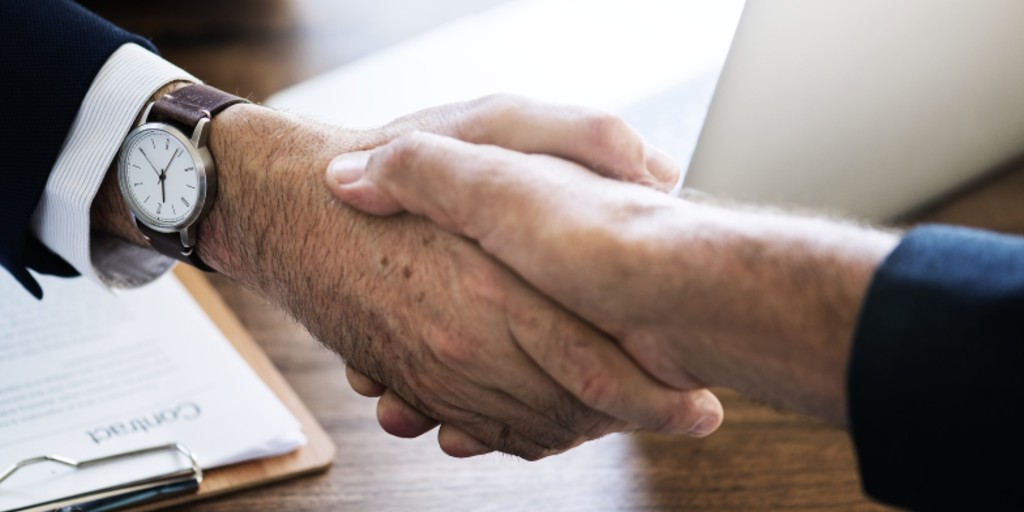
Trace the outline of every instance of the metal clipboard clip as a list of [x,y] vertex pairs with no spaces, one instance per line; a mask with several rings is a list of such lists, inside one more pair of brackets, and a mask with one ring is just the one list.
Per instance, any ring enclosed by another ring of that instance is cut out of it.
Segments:
[[203,473],[196,457],[188,448],[179,443],[173,443],[119,453],[92,459],[78,461],[57,455],[46,455],[23,460],[12,465],[0,474],[0,484],[23,467],[45,462],[53,462],[80,469],[159,452],[176,452],[188,459],[189,467],[163,474],[47,501],[13,509],[8,512],[38,512],[47,511],[70,512],[105,512],[137,506],[185,494],[197,492],[203,478]]

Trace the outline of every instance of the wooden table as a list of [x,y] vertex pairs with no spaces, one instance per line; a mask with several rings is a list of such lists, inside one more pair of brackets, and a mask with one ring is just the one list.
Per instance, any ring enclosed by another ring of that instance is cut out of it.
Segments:
[[[721,394],[727,413],[725,425],[712,437],[700,440],[649,435],[615,436],[589,444],[564,455],[532,464],[498,454],[470,460],[451,460],[440,451],[432,434],[416,440],[395,439],[380,431],[375,419],[375,402],[355,395],[347,386],[341,362],[281,312],[226,279],[214,277],[213,283],[335,440],[339,451],[334,467],[327,473],[228,496],[189,507],[199,510],[356,510],[363,511],[468,510],[580,511],[601,510],[783,510],[805,509],[880,510],[861,495],[851,444],[846,433],[794,415],[780,412],[724,390]],[[153,38],[166,57],[216,86],[260,99],[280,89],[453,18],[501,3],[505,0],[379,0],[359,2],[352,0],[156,0],[146,3],[122,0],[86,2],[96,11],[130,29]],[[1024,233],[1024,172],[1007,173],[928,213],[925,218]]]

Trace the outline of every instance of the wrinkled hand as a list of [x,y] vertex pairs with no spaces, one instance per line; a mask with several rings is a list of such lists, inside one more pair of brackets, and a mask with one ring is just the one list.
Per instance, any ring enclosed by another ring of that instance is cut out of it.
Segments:
[[693,375],[702,382],[731,387],[768,403],[818,417],[838,425],[846,424],[845,369],[857,313],[874,270],[897,243],[893,234],[818,218],[736,209],[678,199],[646,188],[602,178],[576,163],[544,155],[527,155],[499,148],[469,144],[438,135],[410,134],[370,153],[340,157],[332,165],[350,167],[343,180],[327,181],[334,194],[348,204],[381,216],[407,211],[425,216],[447,229],[478,241],[483,249],[515,270],[523,279],[613,337],[644,369],[664,383],[683,389],[693,386]]
[[[665,319],[676,316],[674,311],[661,308],[651,299],[661,293],[668,298],[677,270],[667,254],[658,254],[659,222],[678,217],[679,200],[643,187],[609,180],[574,162],[543,155],[519,153],[502,148],[468,144],[450,138],[414,132],[371,152],[341,156],[331,164],[347,171],[327,180],[335,196],[352,206],[380,216],[406,211],[422,215],[451,231],[478,241],[483,249],[510,266],[528,282],[614,337],[645,369],[661,381],[681,389],[692,389],[699,383],[651,337]],[[354,376],[354,384],[370,392],[379,392]]]
[[[664,191],[678,186],[681,181],[678,169],[670,158],[647,145],[620,119],[600,113],[567,106],[544,106],[519,98],[512,98],[519,108],[505,111],[514,114],[521,123],[506,123],[498,125],[506,130],[503,136],[491,134],[489,142],[505,148],[528,153],[544,153],[583,163],[592,171],[609,178],[641,184]],[[396,397],[385,387],[349,368],[347,374],[352,388],[365,396],[381,396],[378,406],[378,419],[385,430],[399,436],[416,436],[432,428],[436,424]],[[332,187],[357,179],[363,174],[368,153],[339,157],[328,171],[328,180]],[[468,455],[486,452],[486,448],[451,425],[443,425],[439,434],[442,446],[453,447],[447,452]],[[468,162],[456,162],[471,167],[479,165],[479,172],[488,173],[492,171],[498,175],[493,186],[501,187],[500,173],[509,170],[498,163],[472,159],[477,155],[453,154],[446,156],[471,158]],[[393,144],[395,169],[417,172],[406,167],[405,155],[416,157],[416,149],[402,149],[417,145],[410,137]],[[684,372],[676,371],[672,382],[681,389],[695,389],[701,385]],[[721,416],[712,417],[693,432],[710,433],[720,424]],[[451,191],[442,183],[435,183],[429,190],[452,201]],[[373,213],[392,213],[403,208],[394,201],[385,212],[369,210]],[[537,187],[535,193],[548,196],[551,191]],[[342,198],[350,197],[351,189],[340,192]],[[639,154],[644,154],[645,165],[640,164]],[[510,217],[519,216],[522,212],[510,212]],[[542,166],[536,166],[536,172],[545,172]],[[479,141],[478,137],[469,137],[469,141]],[[528,126],[528,130],[520,130],[520,125]]]
[[[244,188],[237,185],[226,146],[211,140],[221,171],[221,195],[203,230],[200,252],[211,264],[286,308],[328,346],[342,354],[351,368],[388,387],[381,410],[413,411],[386,407],[389,400],[406,402],[420,414],[381,420],[396,435],[415,435],[437,420],[447,426],[440,432],[443,449],[458,456],[494,449],[533,459],[563,450],[606,433],[636,427],[671,433],[707,434],[719,424],[722,413],[718,400],[704,388],[681,391],[663,385],[642,370],[606,336],[541,295],[470,242],[417,218],[378,219],[358,214],[327,197],[320,172],[338,153],[372,148],[413,130],[427,130],[484,144],[498,144],[520,150],[556,154],[586,162],[600,172],[649,184],[659,183],[676,170],[648,162],[658,159],[624,124],[587,111],[557,108],[507,97],[494,97],[408,116],[378,130],[350,133],[293,119],[272,130],[263,130],[265,109],[243,106],[221,113],[216,137],[230,137],[233,116],[250,116],[236,126],[265,145],[234,157],[248,162]],[[237,247],[203,247],[203,240],[227,240]],[[261,201],[260,207],[238,208],[247,201]],[[265,210],[274,215],[252,215]]]

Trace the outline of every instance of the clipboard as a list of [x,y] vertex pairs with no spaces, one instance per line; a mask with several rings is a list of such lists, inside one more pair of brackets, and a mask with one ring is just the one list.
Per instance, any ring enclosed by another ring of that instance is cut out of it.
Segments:
[[140,512],[162,508],[264,485],[300,476],[326,471],[333,462],[336,451],[333,441],[235,315],[200,271],[186,265],[180,264],[174,268],[174,274],[182,283],[243,358],[298,420],[307,439],[307,444],[288,454],[256,460],[204,472],[203,482],[197,493],[179,496],[134,509]]
[[170,473],[58,499],[44,504],[47,510],[124,510],[143,512],[182,504],[327,470],[333,461],[337,449],[331,439],[206,279],[199,270],[183,265],[177,265],[174,274],[245,361],[297,419],[307,440],[306,444],[287,454],[259,459],[205,471],[200,468],[195,455],[186,446],[179,444],[162,445],[88,460],[75,460],[55,455],[46,455],[19,462],[0,476],[0,481],[21,467],[43,462],[53,462],[77,468],[82,468],[161,451],[177,452],[187,463],[181,470]]

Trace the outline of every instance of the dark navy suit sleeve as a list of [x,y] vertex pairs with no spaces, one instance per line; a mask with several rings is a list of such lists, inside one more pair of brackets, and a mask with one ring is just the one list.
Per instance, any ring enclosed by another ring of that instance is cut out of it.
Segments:
[[946,227],[923,227],[910,232],[877,271],[863,305],[853,345],[848,375],[849,419],[865,491],[875,499],[916,510],[1024,510],[1024,494],[1019,489],[1024,458],[1024,433],[1018,423],[1024,411],[1024,237],[1003,236],[981,231]]
[[0,140],[0,264],[37,297],[42,297],[42,290],[26,269],[31,268],[40,272],[68,276],[76,273],[67,263],[44,247],[30,232],[29,223],[66,136],[92,81],[109,56],[123,44],[133,42],[154,51],[147,40],[122,30],[76,4],[66,0],[0,0],[0,113],[3,119],[3,132]]

